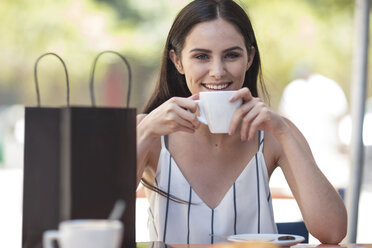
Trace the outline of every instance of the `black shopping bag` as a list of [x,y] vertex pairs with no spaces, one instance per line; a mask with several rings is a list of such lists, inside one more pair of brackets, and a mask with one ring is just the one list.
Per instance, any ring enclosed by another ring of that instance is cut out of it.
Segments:
[[[100,55],[109,52],[119,55],[128,67],[129,77],[129,85],[127,105],[129,101],[131,74],[129,65],[124,57],[113,51],[106,51],[99,54],[94,61],[91,77],[91,97],[93,107],[84,107],[70,106],[50,109],[39,107],[26,109],[25,165],[24,192],[23,247],[40,247],[42,233],[48,229],[56,229],[60,221],[68,219],[95,218],[108,218],[115,203],[118,199],[124,199],[127,207],[122,218],[124,225],[124,238],[122,247],[135,247],[135,207],[136,163],[136,110],[132,108],[115,108],[95,107],[93,83],[95,66]],[[46,132],[50,134],[45,138],[45,126],[49,121],[52,128]],[[43,120],[39,115],[45,115]],[[38,134],[42,132],[44,136]]]
[[56,229],[60,220],[60,190],[61,136],[60,132],[61,128],[61,124],[60,117],[62,108],[41,107],[39,89],[37,79],[37,66],[40,59],[47,55],[55,55],[63,64],[66,76],[67,88],[67,105],[69,105],[69,81],[66,67],[63,61],[58,55],[51,53],[47,53],[39,57],[35,64],[35,79],[38,107],[25,107],[25,123],[24,158],[23,215],[22,247],[41,247],[41,238],[44,231],[50,229]]

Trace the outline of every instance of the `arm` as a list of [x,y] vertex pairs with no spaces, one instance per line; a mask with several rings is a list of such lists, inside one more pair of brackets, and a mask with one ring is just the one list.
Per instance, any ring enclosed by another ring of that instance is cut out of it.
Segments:
[[241,124],[240,133],[242,140],[251,139],[257,130],[265,130],[272,134],[275,138],[272,139],[272,150],[276,153],[277,163],[282,169],[288,183],[298,204],[309,232],[323,243],[338,243],[346,236],[347,222],[347,216],[345,207],[341,199],[335,190],[317,166],[310,149],[305,139],[298,129],[289,121],[277,114],[269,108],[258,98],[252,97],[248,88],[243,88],[237,92],[231,101],[241,98],[243,99],[243,105],[235,112],[230,128],[230,133],[234,133],[237,129],[239,124]]
[[148,115],[144,114],[141,114],[137,116],[137,174],[137,188],[139,184],[143,174],[146,167],[149,163],[150,154],[151,152],[155,147],[156,143],[155,144],[156,139],[154,138],[148,138],[147,139],[148,135],[146,132],[146,128],[143,129],[143,124],[141,124],[142,120]]
[[181,131],[193,133],[200,124],[195,113],[198,105],[192,100],[198,96],[192,96],[188,98],[174,97],[165,102],[150,113],[146,115],[142,114],[137,116],[137,187],[147,166],[151,166],[156,171],[157,161],[151,158],[155,152],[160,150],[159,143],[160,145],[160,137],[174,132]]
[[286,124],[281,134],[276,137],[280,144],[282,150],[282,154],[279,158],[278,163],[282,170],[298,204],[309,232],[323,243],[340,243],[345,236],[347,229],[347,213],[343,202],[335,190],[317,166],[309,147],[305,139],[298,129],[288,120],[284,120]]

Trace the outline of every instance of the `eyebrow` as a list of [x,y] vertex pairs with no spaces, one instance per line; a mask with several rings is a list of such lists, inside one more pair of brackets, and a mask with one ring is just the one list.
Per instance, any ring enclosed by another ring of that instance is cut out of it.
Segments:
[[[198,52],[211,53],[212,51],[207,49],[199,48],[196,48],[192,49],[189,51],[190,53],[193,52]],[[222,51],[225,52],[226,52],[234,50],[239,50],[244,51],[241,47],[237,46],[233,46],[235,47],[228,48]]]

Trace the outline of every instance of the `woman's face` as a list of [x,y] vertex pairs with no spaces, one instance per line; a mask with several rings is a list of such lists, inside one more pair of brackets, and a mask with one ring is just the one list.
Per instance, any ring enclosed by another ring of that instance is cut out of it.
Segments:
[[188,87],[191,93],[194,94],[204,91],[229,90],[237,90],[241,88],[244,82],[245,73],[249,68],[253,60],[254,54],[254,48],[252,47],[249,56],[245,45],[244,38],[234,25],[222,19],[216,19],[216,20],[205,22],[198,24],[190,31],[185,40],[185,44],[181,54],[180,58],[175,54],[174,50],[170,50],[170,57],[174,63],[178,71],[185,76]]

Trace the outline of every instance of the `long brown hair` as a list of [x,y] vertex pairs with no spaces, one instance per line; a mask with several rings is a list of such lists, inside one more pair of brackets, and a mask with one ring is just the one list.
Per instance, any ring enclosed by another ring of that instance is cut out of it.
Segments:
[[[243,87],[248,87],[254,97],[258,96],[257,82],[259,81],[264,98],[268,96],[262,80],[260,55],[255,36],[249,17],[243,9],[236,3],[232,0],[194,0],[182,9],[176,17],[170,30],[167,38],[163,53],[159,78],[155,90],[144,108],[142,113],[149,113],[153,110],[172,97],[176,96],[181,97],[189,97],[191,93],[188,88],[186,83],[185,76],[179,73],[175,67],[169,56],[169,52],[173,49],[179,58],[187,36],[191,29],[196,25],[203,22],[210,21],[220,18],[225,20],[236,26],[244,38],[245,44],[247,51],[251,51],[252,46],[255,50],[255,55],[251,66],[245,75]],[[149,182],[142,178],[142,182],[144,186],[176,202],[183,203],[187,202],[160,189]]]
[[244,38],[247,51],[251,51],[252,46],[255,50],[255,54],[252,65],[246,73],[243,85],[243,87],[248,87],[254,97],[258,96],[257,82],[259,81],[262,92],[266,98],[267,93],[262,80],[260,55],[255,36],[249,17],[243,9],[236,3],[232,0],[194,0],[182,9],[176,17],[170,30],[167,38],[163,53],[159,78],[155,90],[144,108],[142,113],[149,113],[163,103],[172,97],[176,96],[181,97],[187,97],[191,95],[186,83],[185,76],[179,73],[175,67],[169,56],[170,49],[174,49],[175,53],[179,58],[184,45],[186,37],[192,28],[196,25],[203,22],[214,20],[220,18],[230,22],[237,27]]

